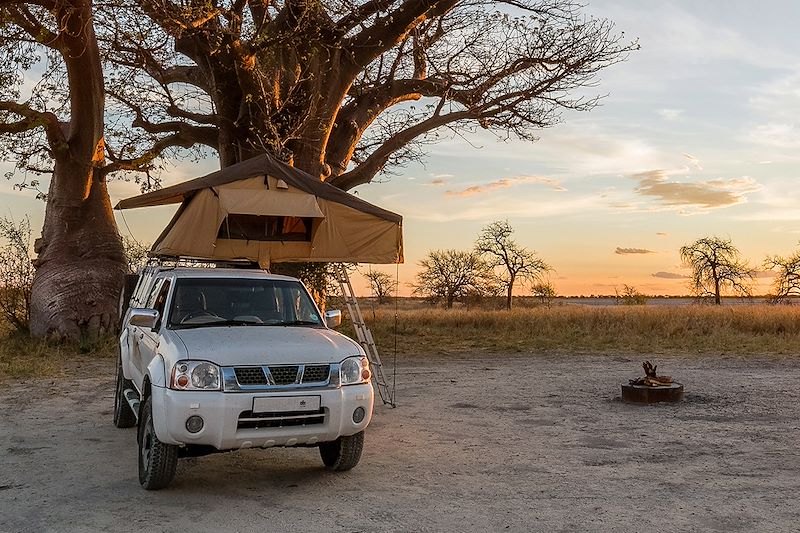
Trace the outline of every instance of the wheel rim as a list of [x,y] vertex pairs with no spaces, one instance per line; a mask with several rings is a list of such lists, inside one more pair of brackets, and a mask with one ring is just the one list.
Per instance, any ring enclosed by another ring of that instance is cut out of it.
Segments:
[[118,371],[116,382],[116,392],[114,400],[114,411],[116,415],[119,411],[120,403],[120,396],[122,393],[122,389],[120,377]]
[[149,468],[149,459],[152,447],[152,433],[150,429],[149,424],[147,424],[144,429],[142,437],[141,453],[141,457],[144,470],[147,471]]

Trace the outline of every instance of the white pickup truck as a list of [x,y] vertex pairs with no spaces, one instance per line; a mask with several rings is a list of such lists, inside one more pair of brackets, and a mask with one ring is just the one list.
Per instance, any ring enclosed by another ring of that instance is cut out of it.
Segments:
[[351,469],[358,463],[362,452],[364,431],[372,417],[373,393],[369,363],[358,343],[331,329],[341,322],[341,313],[331,310],[323,317],[301,281],[253,269],[203,268],[168,268],[151,266],[142,270],[127,307],[123,305],[113,420],[118,428],[137,426],[139,481],[146,490],[166,487],[174,478],[178,458],[245,448],[283,446],[318,446],[324,465],[335,472]]

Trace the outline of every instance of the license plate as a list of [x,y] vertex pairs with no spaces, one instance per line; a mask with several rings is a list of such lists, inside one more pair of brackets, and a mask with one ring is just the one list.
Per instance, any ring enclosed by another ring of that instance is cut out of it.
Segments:
[[320,409],[321,400],[320,396],[286,396],[282,397],[269,397],[253,398],[253,413],[299,411],[316,411]]

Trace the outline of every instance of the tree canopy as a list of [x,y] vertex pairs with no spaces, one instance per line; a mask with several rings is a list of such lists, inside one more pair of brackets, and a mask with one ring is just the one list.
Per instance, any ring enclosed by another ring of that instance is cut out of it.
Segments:
[[540,130],[557,122],[563,109],[588,110],[596,105],[598,96],[576,90],[594,85],[596,74],[638,46],[616,33],[611,22],[582,15],[579,4],[568,0],[461,1],[451,0],[281,1],[241,0],[206,3],[143,0],[123,1],[100,9],[108,92],[115,119],[108,129],[108,157],[118,169],[152,170],[158,158],[172,157],[182,148],[217,151],[223,167],[268,150],[345,190],[370,181],[380,172],[422,158],[425,145],[448,135],[484,128],[503,138],[536,139]]
[[496,221],[483,228],[476,242],[475,247],[476,252],[486,259],[488,267],[493,271],[498,284],[506,290],[506,308],[511,310],[514,285],[518,281],[531,281],[539,279],[543,274],[553,269],[545,261],[537,257],[535,252],[530,251],[518,244],[512,237],[514,231],[508,221]]
[[724,292],[729,291],[747,296],[751,294],[750,284],[755,273],[742,258],[738,249],[732,244],[731,240],[718,237],[704,237],[689,245],[683,246],[680,250],[680,256],[685,265],[693,270],[690,283],[692,291],[699,297],[713,297],[716,305],[721,305],[721,297]]
[[489,272],[486,264],[477,253],[469,251],[462,251],[450,249],[432,251],[419,262],[420,269],[416,277],[416,281],[413,285],[413,292],[427,297],[434,300],[443,299],[447,308],[452,308],[454,301],[470,294],[482,294],[486,292],[488,284],[487,279]]
[[771,301],[776,302],[786,301],[790,296],[800,296],[800,251],[796,251],[788,256],[774,256],[768,257],[764,263],[765,267],[776,272],[776,276],[773,282],[773,293],[770,298]]

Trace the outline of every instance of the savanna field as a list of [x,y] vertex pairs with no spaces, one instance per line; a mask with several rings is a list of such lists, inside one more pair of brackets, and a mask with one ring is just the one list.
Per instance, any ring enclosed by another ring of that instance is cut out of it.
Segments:
[[[622,305],[578,305],[555,302],[551,305],[521,306],[511,310],[476,307],[448,309],[430,306],[415,300],[400,298],[398,304],[373,305],[367,298],[362,303],[362,311],[384,357],[406,357],[443,356],[465,352],[493,354],[507,353],[522,354],[555,353],[568,357],[570,353],[591,354],[625,354],[656,358],[660,355],[792,355],[800,353],[800,306],[751,304],[712,306],[703,304],[626,306]],[[0,378],[52,377],[62,374],[68,362],[74,360],[116,357],[116,347],[113,339],[91,345],[55,344],[34,341],[3,323],[0,345]],[[345,311],[345,322],[340,329],[343,333],[354,336]],[[329,307],[345,307],[333,301]]]
[[[512,353],[560,353],[566,356],[571,352],[590,354],[663,354],[788,355],[800,352],[800,306],[790,305],[744,304],[715,306],[703,304],[655,305],[578,305],[555,302],[551,305],[519,306],[509,311],[504,309],[469,308],[445,309],[427,306],[409,299],[400,299],[396,310],[393,304],[378,306],[362,303],[362,310],[382,353],[393,354],[396,343],[398,355],[446,354],[459,352]],[[344,333],[352,333],[346,323]]]

